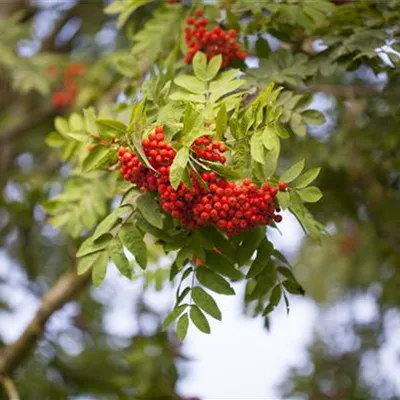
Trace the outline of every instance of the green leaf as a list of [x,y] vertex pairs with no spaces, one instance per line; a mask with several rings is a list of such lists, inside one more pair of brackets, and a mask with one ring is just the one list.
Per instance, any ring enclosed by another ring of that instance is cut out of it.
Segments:
[[204,333],[209,334],[211,330],[210,331],[210,326],[207,320],[207,319],[203,313],[197,306],[193,305],[192,304],[190,311],[190,317],[192,321],[199,330]]
[[289,138],[290,136],[288,132],[283,126],[279,124],[275,124],[274,127],[274,129],[277,135],[282,138],[285,139]]
[[279,191],[277,195],[278,200],[280,208],[284,210],[290,207],[290,196],[289,192],[285,191]]
[[96,238],[95,240],[93,236],[92,236],[85,240],[81,245],[78,250],[76,254],[77,258],[82,257],[91,253],[97,252],[105,248],[113,237],[110,233],[106,233]]
[[197,135],[190,135],[191,131],[199,129],[202,125],[203,121],[202,117],[202,113],[195,108],[193,106],[191,103],[188,103],[184,113],[183,128],[183,134],[188,137],[184,137],[185,143],[186,145],[190,146],[195,139],[205,133],[198,132]]
[[280,301],[282,296],[282,291],[280,283],[273,288],[273,289],[271,293],[270,300],[262,315],[264,316],[268,315],[271,311],[273,311]]
[[196,272],[196,276],[199,282],[206,287],[215,292],[221,294],[230,295],[234,295],[235,293],[234,289],[230,285],[224,278],[210,269],[204,266],[202,266],[197,268]]
[[275,285],[277,277],[276,276],[276,270],[271,260],[263,271],[257,278],[257,282],[251,294],[251,299],[259,299],[265,296],[271,288]]
[[305,120],[306,122],[312,125],[321,125],[325,123],[326,121],[325,117],[323,113],[319,111],[311,109],[310,109],[302,112],[301,111],[301,115]]
[[86,273],[92,266],[98,258],[101,253],[101,251],[99,251],[94,253],[85,255],[85,256],[80,259],[77,266],[77,271],[78,275],[82,275]]
[[263,145],[262,132],[255,132],[257,133],[253,134],[250,140],[250,145],[251,157],[257,162],[264,164],[265,162],[264,146]]
[[162,324],[162,329],[165,331],[180,315],[184,312],[188,305],[189,304],[183,304],[179,306],[174,308],[170,314],[166,317]]
[[184,340],[186,336],[188,331],[189,321],[188,315],[186,312],[179,320],[177,324],[177,331],[176,329],[177,336],[180,341],[182,341]]
[[242,278],[242,274],[234,267],[233,263],[223,256],[213,251],[206,251],[206,259],[205,261],[206,265],[216,272],[222,275],[230,278],[235,280],[239,280]]
[[291,182],[298,177],[303,170],[304,168],[305,160],[303,159],[296,163],[281,175],[281,181],[288,183]]
[[314,186],[312,186],[305,188],[297,191],[297,192],[301,199],[305,202],[312,203],[316,202],[321,199],[323,195],[319,188],[318,188]]
[[120,122],[113,120],[103,119],[99,119],[96,121],[96,125],[100,128],[99,129],[103,128],[107,131],[113,136],[117,137],[121,137],[127,133],[127,126],[124,124]]
[[223,139],[225,135],[227,129],[228,123],[228,116],[225,103],[222,103],[217,114],[216,121],[216,130],[217,136],[221,139]]
[[109,147],[101,145],[96,145],[89,154],[84,160],[82,166],[82,172],[88,172],[92,170],[96,169],[103,165],[105,162],[113,152],[111,151]]
[[57,148],[62,146],[66,143],[66,139],[64,136],[57,132],[51,132],[46,138],[45,143],[50,147],[52,147]]
[[250,268],[246,276],[247,279],[254,278],[261,274],[266,267],[270,261],[270,256],[272,252],[273,248],[272,244],[265,238],[258,247],[257,251],[257,255]]
[[196,77],[197,78],[201,81],[207,81],[207,59],[206,55],[202,52],[198,51],[194,56],[192,64],[194,73]]
[[163,225],[163,215],[160,209],[159,205],[152,195],[148,192],[147,192],[138,197],[136,205],[146,221],[147,221],[152,225],[157,228],[162,229]]
[[144,269],[146,268],[147,264],[147,248],[142,236],[142,235],[136,226],[132,224],[124,224],[119,233],[120,238],[123,244],[135,258],[136,262]]
[[205,312],[217,320],[221,320],[222,318],[221,312],[212,296],[211,296],[200,287],[194,287],[192,291],[192,297],[195,304],[199,307]]
[[199,80],[195,77],[190,75],[180,75],[175,78],[174,83],[178,86],[179,86],[192,93],[197,94],[203,94],[205,91],[205,83]]
[[307,132],[306,127],[302,118],[299,114],[295,113],[293,113],[289,123],[290,127],[295,134],[301,137],[305,136]]
[[97,227],[93,235],[93,240],[95,240],[104,234],[108,233],[114,228],[122,222],[122,218],[127,212],[132,211],[131,205],[122,205],[116,209],[105,218],[102,221]]
[[314,168],[307,171],[300,176],[293,182],[292,186],[297,189],[301,189],[306,187],[316,179],[319,174],[321,169],[319,168]]
[[76,130],[78,131],[74,131],[68,132],[68,137],[69,137],[77,141],[84,143],[86,143],[90,141],[90,136],[87,131],[83,130]]
[[70,130],[69,125],[66,119],[61,117],[56,117],[54,123],[56,130],[63,135],[66,135],[69,131]]
[[92,273],[92,280],[95,287],[97,288],[101,285],[104,280],[106,275],[109,258],[109,257],[106,251],[102,251],[93,266]]
[[239,265],[241,266],[247,263],[266,235],[265,228],[253,228],[245,233],[244,239],[242,243],[238,249],[237,257]]
[[132,267],[124,252],[123,245],[119,237],[115,237],[111,242],[108,248],[109,252],[109,256],[114,263],[121,274],[130,279],[132,278]]
[[213,57],[210,61],[207,67],[206,74],[206,80],[209,81],[213,80],[217,74],[221,67],[222,63],[222,55],[220,54],[218,55]]
[[291,280],[286,280],[282,282],[282,284],[289,293],[296,295],[302,295],[302,297],[305,293],[304,289],[295,281]]
[[189,149],[186,147],[182,147],[178,152],[171,166],[170,171],[170,181],[173,188],[176,190],[182,180],[185,169],[189,159]]

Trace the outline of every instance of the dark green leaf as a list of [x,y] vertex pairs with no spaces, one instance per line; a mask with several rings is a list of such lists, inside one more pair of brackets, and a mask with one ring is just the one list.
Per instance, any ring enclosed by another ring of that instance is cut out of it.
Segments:
[[106,275],[109,257],[106,251],[102,251],[96,261],[94,262],[92,272],[92,280],[95,287],[97,288],[101,285],[104,280]]
[[216,293],[228,295],[234,295],[235,292],[228,282],[218,274],[208,268],[203,266],[197,268],[196,273],[197,278],[200,283]]
[[189,324],[189,320],[188,315],[186,312],[179,320],[177,324],[177,330],[176,332],[179,340],[182,341],[184,340],[187,334]]
[[282,295],[282,290],[280,284],[277,284],[273,289],[271,293],[269,304],[268,304],[263,313],[263,316],[265,316],[275,309],[275,308],[279,303],[281,299]]
[[210,327],[206,317],[203,313],[197,306],[193,305],[192,304],[190,311],[190,317],[192,321],[195,325],[201,332],[209,334],[210,332]]
[[255,287],[251,294],[251,299],[259,299],[265,296],[269,291],[276,283],[276,272],[275,267],[271,260],[263,271],[257,278],[257,282]]
[[121,273],[123,275],[129,279],[133,278],[132,277],[132,267],[124,252],[123,246],[121,241],[118,236],[110,242],[108,247],[109,255],[111,259],[114,263],[117,268]]
[[256,277],[263,272],[266,267],[270,261],[270,256],[272,252],[273,248],[272,244],[266,239],[264,239],[259,246],[257,250],[257,254],[256,258],[253,262],[246,276],[247,279]]
[[187,308],[188,304],[182,304],[182,305],[175,307],[173,311],[167,316],[163,322],[162,327],[163,330],[165,330],[182,314],[185,310]]
[[244,237],[243,241],[238,249],[237,257],[239,265],[241,266],[247,263],[266,235],[265,228],[254,228],[248,231],[247,231]]
[[221,311],[219,309],[217,304],[212,296],[211,296],[200,287],[194,287],[192,291],[192,297],[195,304],[208,314],[218,320],[222,319]]
[[144,242],[142,235],[136,226],[132,224],[124,224],[121,229],[119,235],[121,240],[123,244],[132,255],[134,255],[136,261],[144,270],[147,265],[147,248]]
[[206,265],[216,272],[222,275],[230,278],[235,280],[239,280],[242,278],[242,274],[238,271],[230,261],[223,256],[213,251],[206,251],[206,259],[205,261]]
[[137,202],[137,206],[144,218],[152,225],[157,228],[162,229],[163,225],[163,215],[160,209],[159,205],[152,195],[148,192],[147,192],[138,197]]
[[302,295],[302,297],[305,293],[304,289],[295,281],[291,280],[286,280],[282,282],[283,285],[288,292],[295,295]]

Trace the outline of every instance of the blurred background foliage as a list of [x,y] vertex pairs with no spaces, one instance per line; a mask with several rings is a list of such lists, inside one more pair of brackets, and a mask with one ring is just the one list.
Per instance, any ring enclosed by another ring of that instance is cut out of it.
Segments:
[[[229,27],[239,26],[235,15],[243,15],[240,23],[250,53],[248,77],[261,87],[273,79],[293,95],[311,93],[314,107],[325,112],[326,123],[286,142],[284,149],[285,162],[290,165],[304,157],[323,169],[317,183],[324,193],[324,200],[312,206],[312,211],[331,233],[319,243],[304,239],[297,254],[292,254],[298,279],[306,290],[308,298],[318,305],[319,314],[313,342],[309,347],[307,365],[290,371],[280,388],[282,398],[329,400],[399,399],[400,395],[383,367],[382,354],[400,331],[399,316],[400,294],[400,77],[398,64],[400,4],[398,0],[320,1],[217,1],[228,8]],[[103,13],[104,1],[34,1],[17,0],[0,2],[0,258],[0,346],[4,347],[25,299],[35,305],[64,272],[74,267],[75,244],[48,225],[40,203],[58,190],[69,170],[45,144],[46,134],[53,130],[54,115],[70,113],[71,109],[54,109],[51,94],[62,85],[60,78],[49,76],[49,68],[55,65],[62,71],[70,62],[83,62],[87,67],[86,75],[78,79],[79,92],[72,108],[79,110],[90,104],[100,107],[120,96],[122,86],[133,90],[142,79],[151,64],[161,59],[174,42],[163,31],[173,29],[182,14],[180,5],[163,6],[161,1],[125,1],[119,10],[109,8],[110,16]],[[133,299],[138,326],[135,335],[120,337],[110,332],[103,320],[109,309],[107,296],[112,297],[117,289],[109,287],[101,297],[89,287],[71,306],[70,313],[57,312],[45,329],[32,356],[18,367],[14,377],[21,399],[73,399],[85,395],[95,399],[177,398],[178,361],[185,359],[175,338],[159,331],[161,316],[148,305],[141,295]],[[161,22],[156,32],[145,25],[157,7],[163,7],[157,17]],[[299,121],[285,121],[293,131],[302,130]],[[132,40],[143,52],[131,52]],[[134,36],[144,27],[149,35]],[[161,287],[162,274],[156,280]]]

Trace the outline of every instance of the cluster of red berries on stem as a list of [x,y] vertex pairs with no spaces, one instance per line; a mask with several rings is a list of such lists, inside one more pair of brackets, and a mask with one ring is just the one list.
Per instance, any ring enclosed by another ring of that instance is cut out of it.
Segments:
[[[276,197],[278,189],[266,184],[259,188],[247,178],[240,184],[226,180],[213,171],[201,173],[203,184],[199,182],[194,173],[190,176],[191,184],[190,188],[181,182],[175,190],[169,180],[170,167],[175,157],[176,153],[171,144],[166,142],[163,127],[157,127],[154,132],[142,141],[142,146],[152,168],[148,168],[143,164],[135,153],[124,148],[120,148],[118,154],[121,163],[120,174],[127,180],[139,186],[143,191],[148,190],[157,192],[162,209],[173,217],[179,220],[183,227],[191,230],[201,226],[214,226],[231,236],[255,226],[268,225],[271,221],[280,222],[282,219],[281,215],[276,214]],[[202,158],[225,163],[225,158],[213,150],[223,152],[227,149],[223,143],[211,140],[209,136],[205,135],[195,140],[192,150]],[[205,149],[212,149],[211,157],[208,150],[204,154],[198,151],[205,151]]]
[[[71,63],[66,69],[63,74],[63,82],[62,87],[54,92],[52,96],[52,103],[54,107],[59,108],[64,108],[72,106],[76,99],[78,91],[76,81],[77,78],[83,75],[86,71],[86,66],[80,63]],[[56,65],[51,65],[47,70],[47,76],[54,78],[58,77],[60,72]]]
[[223,165],[226,161],[226,157],[220,154],[226,152],[227,148],[225,144],[219,141],[212,141],[208,135],[203,136],[198,138],[194,141],[194,146],[192,146],[193,151],[198,155],[198,157],[204,160],[216,162],[220,162]]
[[215,56],[221,54],[223,59],[222,64],[222,68],[226,67],[234,60],[244,60],[247,56],[246,52],[240,50],[240,45],[236,40],[237,33],[236,30],[232,29],[227,32],[225,31],[218,25],[209,30],[207,28],[209,21],[207,18],[203,17],[203,11],[200,9],[195,11],[194,17],[188,17],[185,29],[185,38],[188,48],[188,52],[185,58],[185,62],[189,64],[192,62],[193,58],[197,51],[201,51],[204,52],[209,60]]

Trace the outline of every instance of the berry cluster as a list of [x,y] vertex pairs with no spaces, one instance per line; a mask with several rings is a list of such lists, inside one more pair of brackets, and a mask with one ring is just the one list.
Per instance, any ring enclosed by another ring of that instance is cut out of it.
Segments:
[[171,5],[174,4],[179,4],[181,0],[167,0],[167,3]]
[[220,154],[226,152],[227,149],[225,144],[219,141],[212,141],[208,135],[205,135],[196,139],[194,142],[194,146],[192,146],[193,151],[196,153],[199,158],[210,161],[219,162],[223,165],[226,161],[226,157]]
[[[244,180],[242,184],[237,184],[220,177],[214,172],[203,172],[201,176],[203,183],[201,185],[193,172],[190,178],[191,182],[191,189],[182,183],[175,190],[171,184],[169,178],[170,167],[176,154],[171,144],[166,142],[162,127],[157,127],[154,132],[142,141],[143,149],[153,169],[147,168],[134,153],[124,148],[120,148],[118,156],[121,163],[120,174],[127,180],[136,184],[143,190],[158,191],[160,204],[163,210],[179,220],[182,225],[189,230],[201,226],[215,226],[231,236],[258,225],[268,225],[271,221],[280,222],[283,218],[279,215],[275,214],[277,189],[266,184],[260,189],[248,179]],[[205,135],[195,140],[191,150],[200,157],[214,161],[225,162],[225,158],[218,153],[227,151],[225,145],[217,141],[211,141],[210,136]]]
[[226,32],[218,25],[207,31],[209,20],[203,17],[203,11],[199,9],[195,11],[194,17],[187,17],[187,25],[185,28],[185,40],[189,49],[188,53],[185,57],[185,62],[189,64],[192,62],[194,56],[197,51],[203,51],[207,56],[208,60],[212,59],[215,56],[221,54],[223,58],[222,67],[227,67],[234,59],[244,60],[247,56],[246,52],[240,50],[240,46],[236,39],[237,34],[236,30],[232,29]]
[[[76,79],[81,76],[86,72],[86,68],[83,64],[77,63],[73,63],[68,66],[64,72],[63,80],[63,84],[61,88],[54,92],[52,96],[52,103],[54,107],[59,108],[63,108],[72,106],[75,101],[77,94],[77,90]],[[59,75],[59,71],[57,67],[51,64],[47,71],[47,75],[50,77],[56,77]]]

